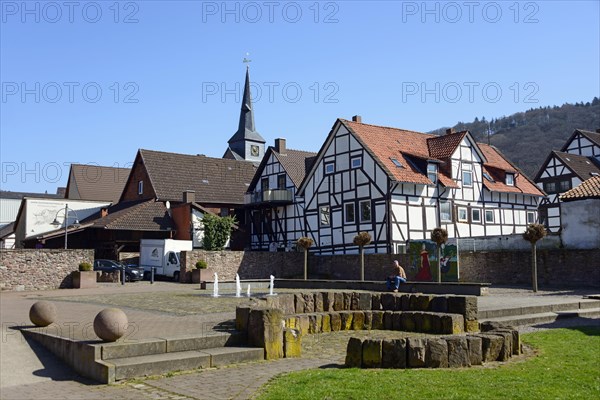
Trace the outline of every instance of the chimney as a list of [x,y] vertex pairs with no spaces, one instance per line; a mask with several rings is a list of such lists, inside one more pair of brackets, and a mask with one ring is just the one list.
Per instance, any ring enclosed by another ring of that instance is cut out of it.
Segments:
[[352,117],[352,120],[353,122],[362,123],[362,117],[360,115],[356,115]]
[[275,151],[281,154],[285,154],[286,150],[286,139],[282,138],[279,138],[275,139]]
[[101,207],[101,218],[103,218],[107,216],[108,214],[108,209],[107,207],[103,207],[102,209]]
[[447,136],[448,134],[452,134],[456,132],[455,131],[453,128],[448,128],[447,130],[446,128],[446,132]]
[[183,192],[183,202],[186,203],[194,203],[195,201],[195,191],[191,190],[187,190]]

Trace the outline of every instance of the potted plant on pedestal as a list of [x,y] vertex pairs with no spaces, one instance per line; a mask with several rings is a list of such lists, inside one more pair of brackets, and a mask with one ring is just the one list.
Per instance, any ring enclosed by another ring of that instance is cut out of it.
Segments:
[[192,283],[199,283],[204,282],[208,280],[212,277],[212,271],[208,270],[208,263],[204,260],[200,260],[195,263],[195,268],[192,272]]
[[96,271],[93,271],[92,264],[85,262],[79,263],[79,270],[72,273],[73,288],[92,288],[96,287],[96,283],[97,279]]

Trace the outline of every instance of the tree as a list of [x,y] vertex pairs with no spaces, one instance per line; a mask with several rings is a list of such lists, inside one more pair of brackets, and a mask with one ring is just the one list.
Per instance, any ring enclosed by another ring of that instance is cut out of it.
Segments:
[[545,227],[541,224],[534,223],[528,226],[526,230],[522,235],[523,239],[529,241],[532,247],[532,287],[534,292],[538,292],[537,275],[537,268],[536,245],[537,241],[538,241],[547,235]]
[[448,238],[448,234],[447,230],[439,227],[433,230],[431,234],[431,240],[437,244],[437,258],[438,262],[437,273],[437,279],[438,283],[441,283],[441,246],[447,242]]
[[304,251],[304,280],[307,280],[307,271],[308,253],[308,249],[314,244],[313,240],[307,237],[300,237],[297,242],[297,246],[303,249]]
[[213,214],[205,213],[202,221],[204,229],[203,246],[205,250],[222,250],[225,246],[230,236],[232,229],[236,222],[235,217],[229,216],[221,217]]
[[361,269],[360,280],[364,282],[364,246],[368,245],[372,241],[371,235],[367,232],[360,232],[353,238],[353,243],[358,246],[360,250],[361,264]]

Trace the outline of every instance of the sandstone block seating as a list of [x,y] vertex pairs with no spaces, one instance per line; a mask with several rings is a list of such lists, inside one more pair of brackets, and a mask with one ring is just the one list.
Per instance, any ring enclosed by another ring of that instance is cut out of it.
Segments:
[[[236,329],[247,334],[249,344],[265,348],[265,359],[298,356],[302,335],[344,330],[393,330],[439,334],[457,334],[478,331],[477,311],[477,299],[473,296],[464,296],[392,293],[378,293],[343,291],[320,291],[316,292],[289,293],[257,299],[250,305],[236,307]],[[297,331],[297,336],[290,333],[284,334],[286,328]],[[457,363],[464,364],[468,361],[463,358],[457,359]],[[467,342],[455,344],[461,348],[468,346]],[[369,364],[377,364],[377,357],[370,359]],[[293,340],[294,343],[286,344],[287,340]],[[288,356],[286,349],[293,349]],[[370,349],[378,347],[370,344]],[[396,364],[402,361],[389,361]]]

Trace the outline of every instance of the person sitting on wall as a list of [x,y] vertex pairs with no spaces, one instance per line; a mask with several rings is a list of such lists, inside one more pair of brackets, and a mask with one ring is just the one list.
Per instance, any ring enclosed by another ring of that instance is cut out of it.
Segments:
[[393,274],[386,279],[386,283],[388,290],[392,290],[397,293],[401,282],[405,284],[407,280],[405,271],[402,266],[400,266],[399,262],[395,259],[393,269]]

